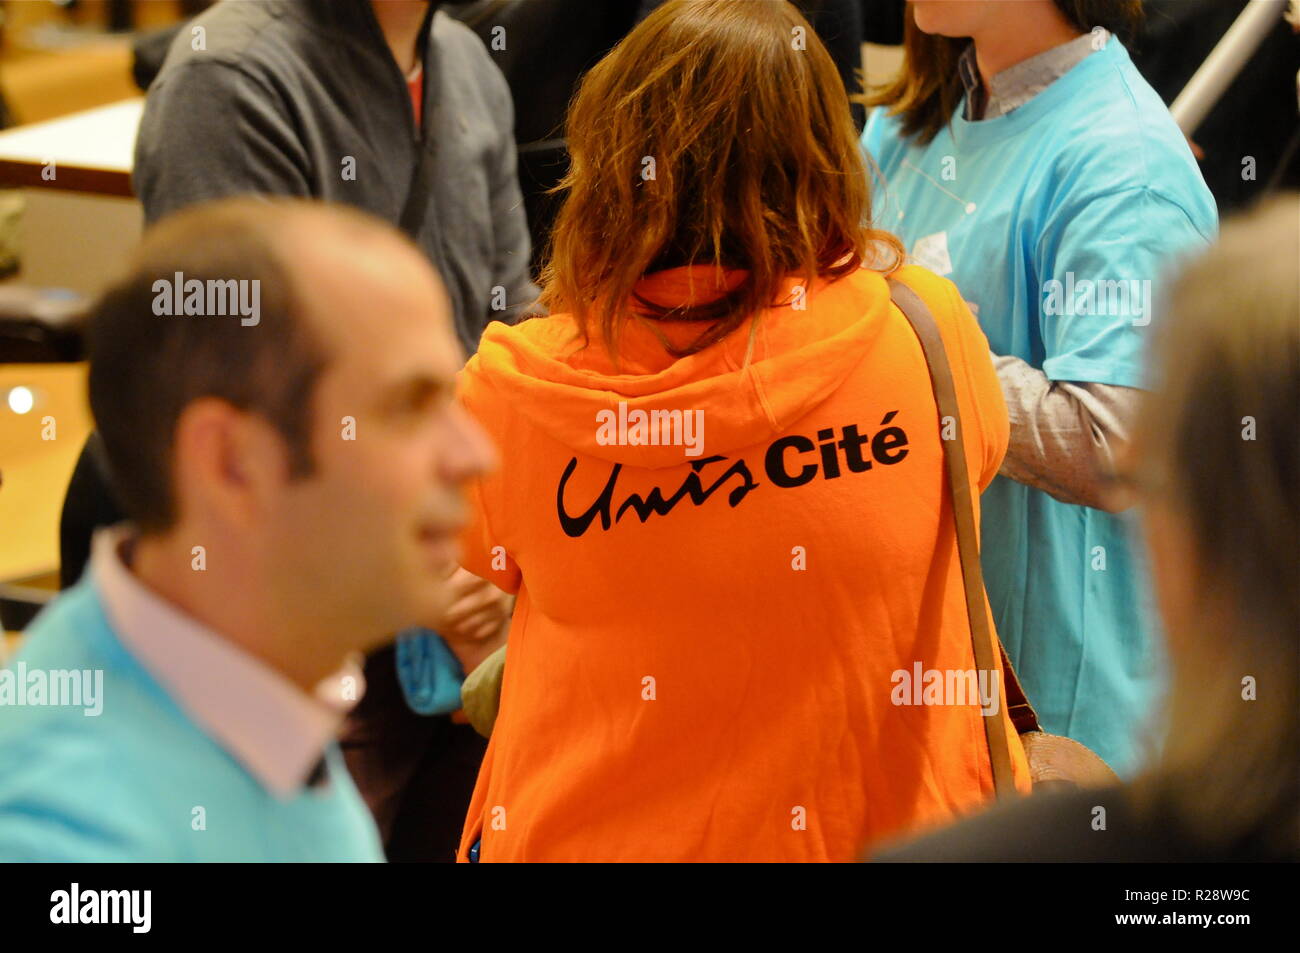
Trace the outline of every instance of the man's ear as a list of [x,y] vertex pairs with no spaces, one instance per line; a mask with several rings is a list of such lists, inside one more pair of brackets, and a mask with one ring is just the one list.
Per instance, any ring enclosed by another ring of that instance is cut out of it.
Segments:
[[207,397],[194,400],[182,412],[176,426],[173,454],[174,493],[179,514],[189,513],[238,525],[258,525],[271,510],[278,488],[288,481],[288,460],[285,445],[273,427],[259,416],[241,410],[219,398]]

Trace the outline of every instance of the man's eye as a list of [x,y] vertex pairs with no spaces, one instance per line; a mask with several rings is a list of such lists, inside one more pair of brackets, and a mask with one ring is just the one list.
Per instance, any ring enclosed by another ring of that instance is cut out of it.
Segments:
[[408,393],[401,403],[400,408],[402,412],[409,414],[423,415],[437,409],[441,404],[450,399],[441,389],[432,387],[414,389]]
[[409,395],[405,403],[405,409],[410,412],[422,412],[430,408],[433,403],[433,395],[427,391],[420,391]]

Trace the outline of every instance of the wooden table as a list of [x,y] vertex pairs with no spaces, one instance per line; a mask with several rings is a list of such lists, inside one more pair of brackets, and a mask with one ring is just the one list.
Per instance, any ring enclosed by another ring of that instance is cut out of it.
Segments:
[[0,187],[47,188],[89,194],[123,197],[133,196],[130,180],[136,136],[143,110],[143,98],[135,98],[48,121],[14,128],[0,134]]
[[36,286],[68,288],[85,295],[97,296],[114,276],[120,273],[142,232],[143,212],[130,187],[134,149],[144,101],[138,97],[53,120],[17,127],[0,133],[0,188],[20,188],[24,201],[20,282]]

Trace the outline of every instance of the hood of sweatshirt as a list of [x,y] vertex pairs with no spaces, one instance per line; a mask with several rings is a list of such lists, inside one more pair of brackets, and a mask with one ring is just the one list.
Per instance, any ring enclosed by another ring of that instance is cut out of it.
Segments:
[[[679,347],[693,340],[704,326],[693,322],[630,320],[623,329],[617,366],[596,337],[584,348],[569,314],[535,318],[512,327],[496,322],[490,324],[461,379],[461,392],[470,405],[481,400],[503,403],[571,450],[632,467],[664,468],[753,446],[785,432],[831,395],[862,360],[889,319],[889,289],[882,275],[864,268],[834,282],[815,282],[805,292],[799,279],[789,279],[780,300],[792,303],[764,310],[737,328],[726,339],[700,352],[676,359],[664,347],[655,331]],[[650,275],[637,286],[637,293],[662,305],[705,300],[738,276],[709,266],[690,266]]]

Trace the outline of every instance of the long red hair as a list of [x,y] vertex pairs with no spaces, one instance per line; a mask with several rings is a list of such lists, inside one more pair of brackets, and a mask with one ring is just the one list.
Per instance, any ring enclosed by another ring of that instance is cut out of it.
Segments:
[[[751,315],[774,304],[788,274],[835,280],[861,267],[872,242],[884,243],[895,268],[904,255],[897,238],[869,227],[870,206],[865,171],[845,88],[827,51],[797,9],[784,0],[674,0],[657,9],[586,75],[567,115],[571,168],[557,190],[567,194],[555,223],[542,275],[542,301],[552,313],[573,312],[585,342],[595,329],[614,355],[621,325],[635,312],[652,318],[700,321],[708,326],[678,356],[698,351],[724,338]],[[746,272],[741,282],[716,300],[669,308],[634,296],[636,284],[648,273],[682,265],[710,264]]]

